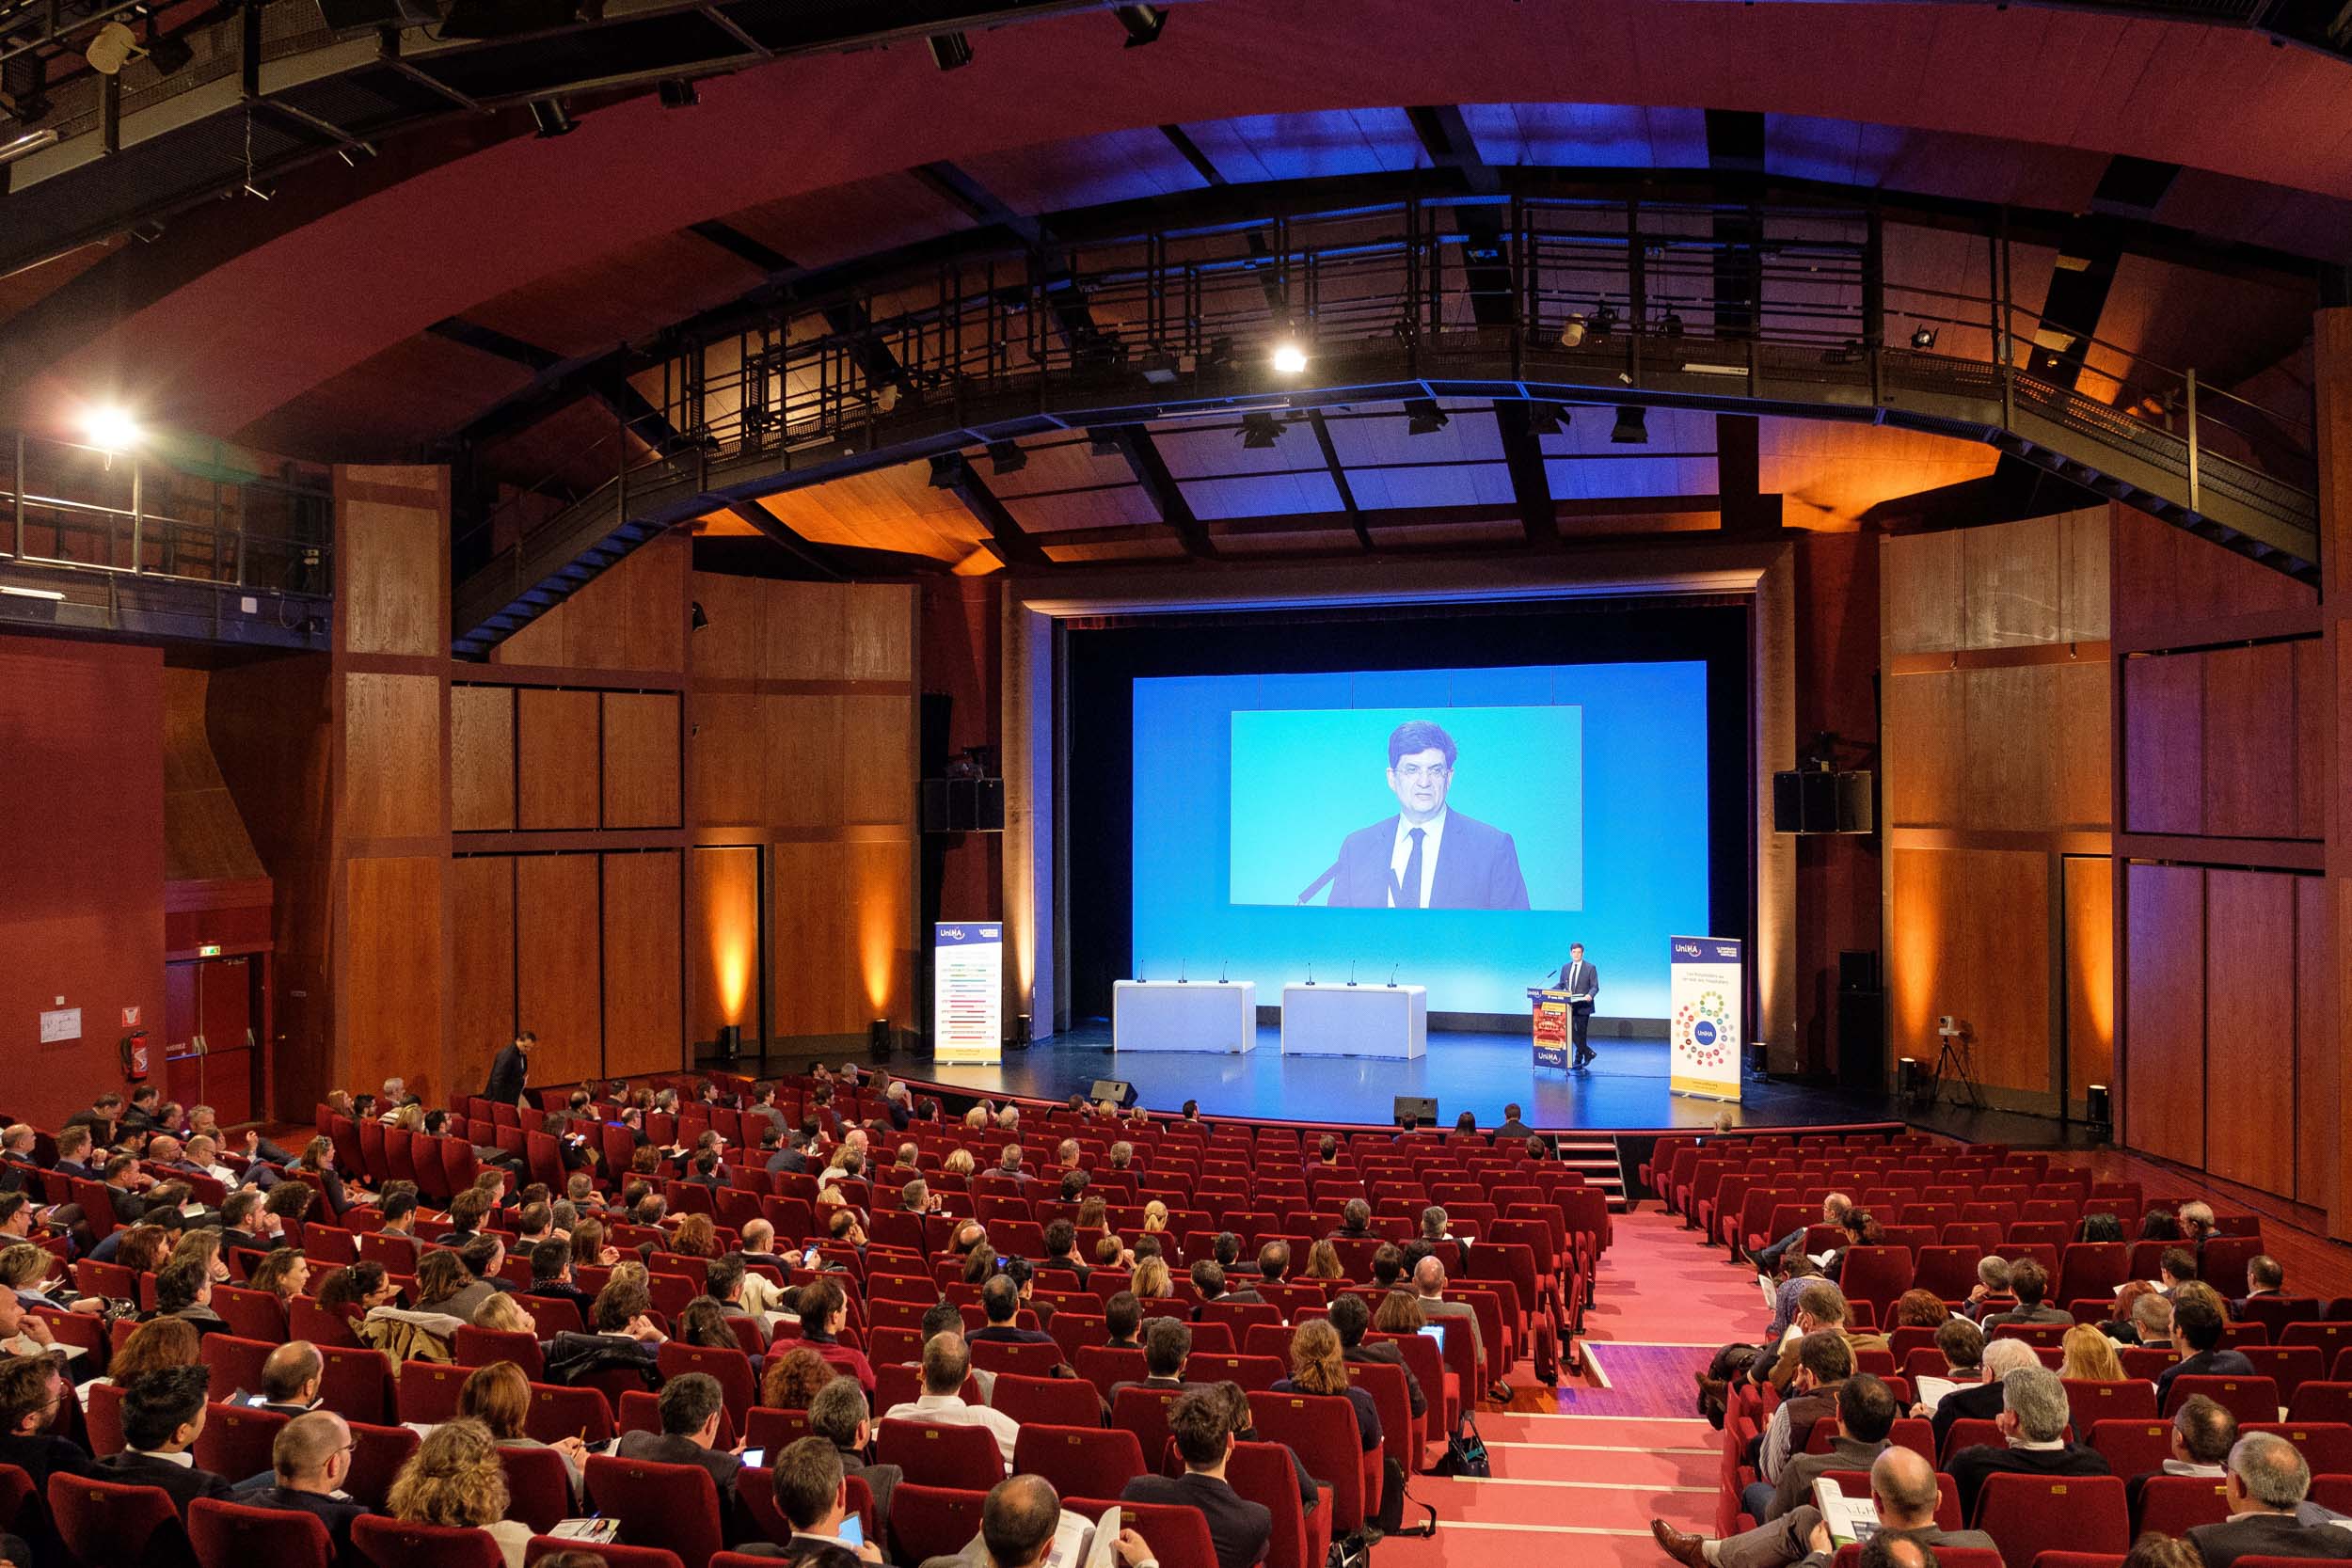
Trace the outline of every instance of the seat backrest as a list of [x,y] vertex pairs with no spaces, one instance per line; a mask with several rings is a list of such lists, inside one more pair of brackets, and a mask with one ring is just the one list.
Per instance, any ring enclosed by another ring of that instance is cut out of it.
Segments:
[[2142,1421],[2156,1419],[2159,1416],[2153,1385],[2135,1379],[2118,1381],[2066,1379],[2064,1386],[2068,1396],[2073,1425],[2078,1433],[2090,1433],[2099,1421],[2110,1419]]
[[194,1568],[194,1553],[169,1495],[155,1487],[119,1484],[56,1472],[50,1477],[47,1491],[51,1520],[69,1552],[85,1568]]
[[2277,1420],[2280,1402],[2276,1384],[2266,1376],[2245,1377],[2189,1374],[2173,1377],[2167,1394],[2165,1416],[2175,1414],[2183,1402],[2192,1395],[2202,1394],[2232,1411],[2241,1422]]
[[1089,1516],[1098,1517],[1116,1506],[1123,1511],[1123,1523],[1143,1537],[1161,1568],[1219,1568],[1202,1511],[1190,1505],[1149,1504],[1115,1501],[1111,1498],[1087,1497],[1065,1501],[1065,1506]]
[[1129,1480],[1147,1473],[1146,1458],[1134,1433],[1125,1430],[1040,1423],[1023,1425],[1015,1447],[1014,1468],[1017,1473],[1037,1473],[1051,1481],[1061,1495],[1118,1497]]
[[2352,1476],[2352,1424],[2276,1421],[2242,1424],[2240,1433],[2265,1432],[2287,1438],[2303,1455],[2313,1475]]
[[1030,1376],[1008,1372],[996,1375],[990,1400],[992,1406],[1024,1426],[1032,1421],[1057,1425],[1100,1427],[1102,1423],[1102,1400],[1091,1383],[1082,1379]]
[[546,1533],[571,1513],[572,1499],[569,1470],[560,1451],[545,1447],[501,1446],[498,1451],[509,1490],[508,1516],[529,1524],[534,1532]]
[[884,1418],[878,1430],[878,1463],[899,1465],[907,1479],[928,1484],[987,1490],[1004,1477],[1004,1461],[995,1437],[986,1427]]
[[593,1448],[611,1440],[614,1433],[611,1403],[599,1388],[532,1383],[530,1413],[526,1419],[526,1433],[544,1442],[554,1442],[565,1436],[578,1436]]
[[664,1548],[675,1552],[683,1568],[707,1568],[711,1556],[724,1547],[718,1495],[712,1476],[700,1465],[669,1464],[592,1454],[585,1464],[586,1488],[597,1510],[621,1521],[621,1540],[631,1545]]
[[272,1452],[277,1434],[292,1418],[282,1414],[233,1404],[209,1403],[205,1422],[193,1448],[195,1466],[236,1481],[272,1469]]
[[368,1513],[353,1520],[352,1536],[355,1548],[378,1568],[504,1568],[504,1557],[498,1544],[485,1530],[465,1527],[446,1527],[403,1521]]
[[2004,1562],[2031,1564],[2042,1550],[2070,1549],[2118,1552],[2128,1551],[2131,1535],[2122,1480],[2115,1477],[2060,1477],[1996,1472],[1985,1479],[1973,1525],[1994,1538]]
[[[612,1543],[596,1545],[593,1552],[610,1568],[683,1568],[677,1553],[667,1549]],[[526,1561],[534,1563],[551,1552],[580,1549],[576,1541],[535,1534],[526,1546]],[[728,1568],[758,1568],[764,1564],[771,1564],[776,1560],[723,1552],[715,1554],[710,1562]]]
[[349,1423],[355,1445],[351,1467],[342,1487],[354,1498],[372,1507],[382,1507],[399,1472],[421,1446],[421,1435],[411,1428],[354,1422]]
[[1255,1429],[1262,1439],[1288,1444],[1317,1481],[1332,1487],[1335,1531],[1351,1531],[1362,1528],[1366,1506],[1361,1461],[1362,1445],[1352,1402],[1340,1397],[1266,1391],[1248,1394]]
[[979,1532],[986,1489],[940,1488],[904,1481],[893,1489],[889,1526],[892,1540],[886,1553],[894,1563],[918,1563],[933,1557],[955,1556]]
[[192,1500],[185,1526],[199,1568],[330,1568],[334,1544],[325,1524],[316,1515],[300,1510],[254,1508],[209,1498]]
[[534,1333],[518,1330],[495,1330],[481,1328],[469,1323],[457,1328],[453,1347],[457,1365],[468,1368],[485,1367],[500,1361],[510,1361],[520,1367],[529,1380],[541,1380],[545,1367],[539,1339]]
[[426,1425],[439,1424],[454,1418],[458,1413],[461,1390],[474,1370],[470,1367],[410,1360],[403,1365],[397,1383],[397,1408],[401,1422]]
[[1147,1464],[1157,1465],[1168,1442],[1168,1411],[1182,1391],[1173,1389],[1133,1387],[1121,1389],[1113,1402],[1112,1426],[1135,1433]]
[[1310,1536],[1295,1475],[1289,1454],[1278,1444],[1258,1441],[1234,1443],[1228,1459],[1226,1480],[1239,1496],[1267,1508],[1274,1518],[1265,1568],[1322,1568],[1321,1562],[1308,1562]]
[[2197,1526],[2224,1522],[2230,1513],[2222,1481],[2201,1477],[2153,1475],[2142,1483],[2136,1530],[2154,1530],[2175,1537]]

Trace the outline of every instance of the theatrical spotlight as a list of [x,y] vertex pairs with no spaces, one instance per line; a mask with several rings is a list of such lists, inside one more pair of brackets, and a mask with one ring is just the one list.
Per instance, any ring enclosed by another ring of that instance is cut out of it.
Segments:
[[565,135],[577,129],[577,122],[570,116],[561,100],[553,98],[532,100],[528,105],[536,129],[535,135],[538,139],[550,139]]
[[934,64],[941,71],[950,71],[962,68],[971,62],[974,53],[967,36],[962,31],[930,35],[927,41]]
[[1296,340],[1286,339],[1277,343],[1273,350],[1271,358],[1272,368],[1276,372],[1288,375],[1302,373],[1308,367],[1308,356],[1304,347]]
[[142,432],[135,418],[128,410],[114,404],[96,404],[84,411],[81,421],[84,434],[89,445],[108,453],[122,451],[136,446],[142,438]]
[[1645,410],[1642,405],[1618,405],[1610,439],[1614,444],[1647,444],[1648,438],[1645,423]]
[[1588,329],[1587,318],[1582,312],[1572,312],[1565,320],[1558,337],[1558,343],[1564,348],[1574,349],[1581,346],[1586,340]]
[[1537,436],[1561,435],[1571,421],[1568,410],[1559,404],[1532,400],[1526,406],[1527,428],[1530,434]]
[[991,464],[993,474],[999,477],[1019,472],[1025,467],[1027,461],[1025,451],[1015,441],[1009,439],[989,442],[986,449]]
[[151,12],[147,20],[145,52],[151,66],[163,76],[171,76],[187,68],[193,61],[193,49],[180,37],[158,35],[156,16]]
[[1589,340],[1597,343],[1609,338],[1616,329],[1617,318],[1612,307],[1604,301],[1598,307],[1590,319],[1587,335]]
[[1133,4],[1113,7],[1114,13],[1127,33],[1123,47],[1132,48],[1149,44],[1158,40],[1166,24],[1167,11],[1163,7],[1148,4]]
[[1932,350],[1936,344],[1937,333],[1935,328],[1923,325],[1916,326],[1910,339],[1911,345],[1915,350],[1925,351]]
[[663,80],[658,84],[658,98],[660,107],[667,109],[682,109],[699,104],[698,89],[694,82],[683,78]]
[[1248,450],[1270,450],[1276,446],[1283,433],[1281,427],[1270,413],[1255,412],[1244,415],[1239,432],[1243,447]]
[[110,22],[99,29],[84,51],[86,60],[95,73],[109,76],[117,74],[129,60],[144,56],[146,53],[130,28],[119,22]]
[[1451,417],[1431,398],[1419,398],[1406,401],[1404,406],[1408,421],[1408,435],[1419,436],[1438,433],[1447,427]]
[[1682,338],[1685,328],[1683,318],[1670,306],[1657,323],[1658,331],[1665,338],[1670,340]]

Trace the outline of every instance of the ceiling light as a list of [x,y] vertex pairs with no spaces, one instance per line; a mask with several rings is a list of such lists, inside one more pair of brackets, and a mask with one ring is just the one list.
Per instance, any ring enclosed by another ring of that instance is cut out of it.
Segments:
[[1573,349],[1581,346],[1587,337],[1587,319],[1581,312],[1572,312],[1565,318],[1558,338],[1560,347]]
[[1614,444],[1646,444],[1649,439],[1645,425],[1645,409],[1639,405],[1619,405],[1610,439]]
[[25,133],[0,143],[0,166],[7,165],[58,143],[59,132],[54,127],[46,127]]
[[1527,426],[1530,434],[1539,436],[1560,435],[1565,431],[1570,420],[1569,413],[1562,404],[1534,400],[1527,404]]
[[65,595],[59,591],[24,587],[11,584],[0,584],[0,595],[40,600],[55,603],[63,602]]
[[531,101],[529,108],[536,128],[535,135],[538,139],[550,139],[568,135],[577,128],[577,122],[570,117],[561,99],[548,98]]
[[1027,459],[1025,451],[1015,440],[1002,439],[988,443],[986,449],[994,476],[1003,476],[1018,472],[1026,467]]
[[660,106],[665,109],[678,109],[694,106],[699,103],[698,88],[692,81],[684,79],[666,79],[658,84],[658,97]]
[[1450,417],[1433,399],[1420,398],[1406,401],[1404,406],[1408,421],[1408,434],[1415,436],[1434,434],[1444,429],[1450,422]]
[[142,56],[145,53],[132,30],[120,22],[110,22],[99,29],[84,52],[86,59],[92,70],[102,75],[116,75],[129,60]]
[[1937,339],[1937,329],[1924,325],[1916,326],[1910,339],[1911,345],[1915,350],[1927,351],[1934,349]]
[[1272,367],[1276,372],[1283,374],[1299,374],[1308,368],[1308,356],[1303,346],[1294,340],[1284,340],[1275,346],[1272,356]]
[[1245,415],[1240,429],[1241,443],[1247,450],[1268,450],[1276,446],[1282,433],[1281,427],[1270,413],[1259,412]]
[[935,66],[942,71],[952,71],[969,64],[974,53],[967,36],[961,31],[930,35],[927,42]]
[[1167,21],[1167,12],[1163,7],[1148,4],[1132,4],[1113,7],[1114,13],[1128,35],[1123,47],[1130,48],[1150,44],[1159,38]]
[[83,430],[89,445],[108,452],[126,451],[137,445],[142,434],[136,421],[129,411],[118,405],[94,405],[84,412],[82,420]]

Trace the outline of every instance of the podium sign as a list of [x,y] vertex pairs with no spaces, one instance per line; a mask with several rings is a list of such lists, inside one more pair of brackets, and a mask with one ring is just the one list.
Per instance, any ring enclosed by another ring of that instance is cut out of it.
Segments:
[[1569,993],[1563,990],[1532,989],[1527,991],[1533,1010],[1533,1063],[1535,1068],[1567,1069],[1571,1025]]
[[1670,939],[1670,1088],[1673,1093],[1739,1101],[1740,1096],[1742,1049],[1742,950],[1740,941],[1708,937],[1674,937]]
[[942,1064],[996,1065],[1001,1061],[1003,1007],[1002,976],[1003,936],[1001,924],[941,923],[934,926],[934,1011],[932,1039],[934,1060]]

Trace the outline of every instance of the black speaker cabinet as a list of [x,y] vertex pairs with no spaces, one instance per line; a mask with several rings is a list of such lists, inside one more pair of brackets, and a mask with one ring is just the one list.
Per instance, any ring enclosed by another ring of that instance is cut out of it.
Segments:
[[1838,988],[1841,991],[1874,991],[1880,989],[1878,953],[1867,950],[1846,950],[1839,953]]
[[1840,990],[1836,999],[1838,1082],[1843,1088],[1878,1089],[1883,1085],[1883,995],[1874,988],[1868,990]]
[[1121,1109],[1131,1108],[1136,1102],[1136,1095],[1133,1085],[1127,1081],[1110,1080],[1093,1080],[1088,1099],[1096,1104],[1108,1100]]
[[1394,1123],[1401,1126],[1408,1117],[1416,1119],[1419,1124],[1425,1126],[1435,1123],[1438,1114],[1438,1101],[1434,1098],[1394,1096],[1392,1117]]
[[1775,772],[1772,781],[1773,832],[1804,834],[1871,832],[1874,826],[1873,775],[1866,772],[1828,772],[1809,769]]

